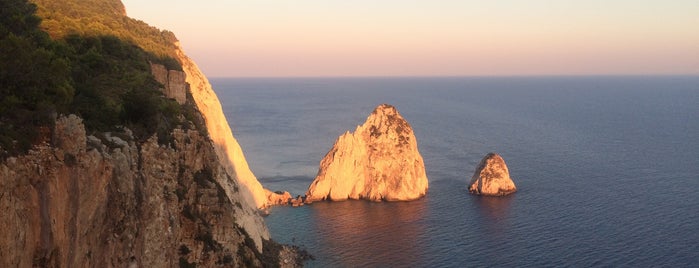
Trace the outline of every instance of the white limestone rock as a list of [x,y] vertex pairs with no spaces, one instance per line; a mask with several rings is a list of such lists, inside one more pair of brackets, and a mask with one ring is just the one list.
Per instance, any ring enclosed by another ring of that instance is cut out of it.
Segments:
[[338,138],[334,145],[321,162],[317,176],[310,186],[306,194],[306,202],[324,200],[338,201],[349,199],[364,199],[374,201],[404,201],[418,199],[426,194],[428,187],[428,181],[425,171],[423,159],[418,150],[417,141],[414,135],[412,128],[403,118],[393,106],[386,104],[381,104],[374,110],[363,125],[357,127],[354,133],[347,132]]

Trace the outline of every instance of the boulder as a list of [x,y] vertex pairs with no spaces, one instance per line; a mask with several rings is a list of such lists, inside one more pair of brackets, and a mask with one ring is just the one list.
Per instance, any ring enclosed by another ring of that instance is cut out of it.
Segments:
[[293,207],[297,207],[305,205],[304,204],[304,197],[303,197],[299,195],[294,199],[291,200],[290,203]]
[[281,205],[288,205],[292,199],[292,197],[290,193],[285,191],[279,191],[273,192],[267,189],[264,189],[265,192],[267,197],[267,204],[268,206]]
[[469,190],[472,194],[494,196],[504,196],[516,192],[516,188],[514,183],[510,177],[508,169],[503,158],[499,155],[495,153],[489,153],[481,160],[474,173],[470,182]]
[[417,141],[414,135],[412,128],[398,112],[395,107],[387,104],[382,104],[375,108],[363,125],[357,127],[354,133],[347,132],[338,138],[332,148],[321,161],[317,176],[310,186],[306,194],[306,203],[321,200],[328,200],[337,201],[349,199],[364,199],[374,201],[404,201],[418,199],[426,194],[428,187],[428,181],[425,171],[423,159],[418,150]]

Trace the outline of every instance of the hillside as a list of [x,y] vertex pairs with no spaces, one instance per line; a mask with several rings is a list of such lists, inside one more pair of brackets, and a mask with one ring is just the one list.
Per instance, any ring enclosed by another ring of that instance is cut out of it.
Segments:
[[150,26],[142,21],[127,17],[123,4],[118,0],[64,0],[60,1],[44,0],[32,0],[38,7],[37,15],[44,19],[40,27],[47,32],[55,39],[60,39],[72,34],[84,36],[113,36],[137,46],[150,54],[151,60],[167,61],[168,68],[178,70],[175,51],[177,39],[173,33],[169,31]]

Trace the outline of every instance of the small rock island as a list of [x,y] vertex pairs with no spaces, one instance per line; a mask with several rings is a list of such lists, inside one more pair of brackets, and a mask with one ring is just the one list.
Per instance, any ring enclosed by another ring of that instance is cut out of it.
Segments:
[[508,169],[503,158],[499,155],[495,153],[488,153],[481,161],[477,167],[472,177],[469,188],[469,192],[476,195],[499,196],[504,196],[516,192],[516,188],[514,183],[510,177]]
[[321,161],[318,173],[315,179],[311,184],[306,194],[306,202],[325,200],[339,201],[350,199],[363,199],[373,201],[405,201],[417,199],[425,195],[428,188],[428,181],[425,171],[423,159],[418,150],[417,143],[412,128],[398,112],[395,107],[387,104],[381,104],[370,114],[364,124],[357,127],[354,133],[347,132],[339,137],[332,148]]

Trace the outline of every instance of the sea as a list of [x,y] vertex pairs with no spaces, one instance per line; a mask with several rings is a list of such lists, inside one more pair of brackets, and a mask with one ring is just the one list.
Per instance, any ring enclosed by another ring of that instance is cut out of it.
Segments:
[[[317,173],[319,163],[340,135],[359,126],[378,104],[393,104],[413,127],[429,180],[427,196],[416,201],[375,203],[365,201],[319,202],[301,207],[274,207],[265,220],[274,240],[305,248],[315,259],[306,263],[307,267],[699,267],[699,76],[587,76],[582,77],[431,77],[371,78],[216,78],[211,80],[233,132],[243,149],[252,170],[266,188],[303,195]],[[485,197],[468,194],[467,185],[479,161],[489,152],[497,152],[505,159],[518,191],[507,197]]]

